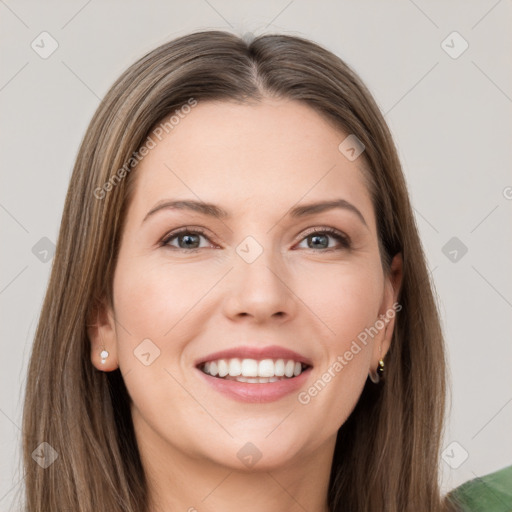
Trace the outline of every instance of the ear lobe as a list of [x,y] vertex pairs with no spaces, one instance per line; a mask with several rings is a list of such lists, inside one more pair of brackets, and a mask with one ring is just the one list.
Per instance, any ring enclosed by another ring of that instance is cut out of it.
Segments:
[[91,355],[91,362],[98,370],[105,371],[111,371],[117,369],[117,356],[116,352],[117,342],[114,318],[111,308],[107,306],[105,302],[101,302],[98,306],[94,307],[87,323],[87,333],[90,341]]

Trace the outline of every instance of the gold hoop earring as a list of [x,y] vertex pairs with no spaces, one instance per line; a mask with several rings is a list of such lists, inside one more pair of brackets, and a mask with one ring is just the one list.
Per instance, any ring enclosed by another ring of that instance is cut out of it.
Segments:
[[379,359],[378,366],[376,370],[375,374],[370,373],[369,375],[370,379],[374,384],[378,384],[381,380],[383,376],[384,371],[384,367],[385,367],[383,359]]

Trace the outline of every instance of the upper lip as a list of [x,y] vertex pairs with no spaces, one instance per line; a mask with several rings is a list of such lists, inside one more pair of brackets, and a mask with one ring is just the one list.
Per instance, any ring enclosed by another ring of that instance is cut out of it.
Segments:
[[293,360],[307,365],[312,367],[312,361],[308,358],[292,350],[275,345],[262,347],[240,346],[216,352],[200,358],[195,363],[196,367],[208,361],[214,361],[222,359],[229,359],[233,358],[262,360],[263,359],[278,359]]

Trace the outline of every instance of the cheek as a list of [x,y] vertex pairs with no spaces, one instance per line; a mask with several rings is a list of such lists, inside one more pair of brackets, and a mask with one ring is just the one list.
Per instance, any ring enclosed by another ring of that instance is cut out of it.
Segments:
[[[165,371],[176,367],[180,362],[190,340],[199,334],[203,323],[197,320],[198,315],[204,315],[205,293],[218,281],[219,276],[199,271],[198,266],[164,262],[155,263],[141,257],[120,259],[114,278],[114,290],[116,318],[118,324],[117,333],[117,347],[119,363],[122,370],[127,373],[133,369],[138,371],[131,374],[132,380],[141,370],[148,380],[143,384],[146,388],[154,379],[158,380],[160,375],[167,375]],[[149,353],[151,362],[147,367],[139,356]]]
[[367,378],[371,355],[371,337],[364,338],[365,329],[373,325],[378,317],[378,312],[381,304],[383,288],[383,277],[380,273],[378,266],[362,262],[361,264],[343,265],[323,271],[315,270],[315,280],[311,280],[311,286],[302,288],[302,293],[307,297],[312,310],[318,313],[322,320],[316,322],[327,335],[321,337],[321,349],[324,355],[322,367],[317,367],[315,377],[309,387],[305,388],[297,399],[310,414],[311,421],[315,422],[314,418],[320,418],[325,432],[332,434],[342,425],[352,411],[360,396]]
[[382,299],[383,287],[383,278],[376,266],[365,262],[357,263],[346,264],[318,266],[297,279],[297,287],[294,291],[311,313],[315,323],[321,330],[321,334],[326,343],[328,349],[344,350],[365,328],[373,324],[377,318]]
[[187,336],[194,335],[190,322],[193,318],[192,307],[204,293],[204,286],[188,279],[179,265],[162,265],[158,268],[144,262],[142,258],[125,259],[119,261],[114,280],[114,291],[117,326],[117,350],[119,366],[123,375],[127,389],[138,411],[154,425],[158,425],[162,420],[163,411],[169,409],[169,403],[180,404],[178,417],[183,421],[190,414],[198,415],[193,402],[178,382],[182,380],[182,376],[176,373],[176,363],[180,358],[187,341]]
[[179,264],[158,263],[160,264],[143,263],[142,259],[138,262],[133,260],[119,263],[114,282],[115,307],[119,318],[123,318],[139,334],[161,337],[173,327],[178,318],[182,318],[205,293],[208,277],[203,273],[189,269]]
[[[332,436],[348,418],[358,401],[367,380],[372,351],[372,339],[368,337],[364,338],[366,328],[372,325],[377,317],[381,294],[381,290],[377,276],[373,276],[369,273],[345,272],[335,278],[331,277],[328,286],[320,287],[316,283],[310,290],[310,298],[316,303],[311,309],[321,312],[321,322],[315,322],[327,335],[321,337],[322,364],[315,369],[315,373],[308,386],[301,391],[297,398],[306,413],[305,420],[310,426],[321,425],[316,431],[321,436]],[[324,328],[324,324],[330,328]]]
[[323,365],[316,369],[315,380],[309,388],[305,389],[299,399],[300,404],[309,404],[310,410],[315,410],[315,415],[324,418],[326,429],[336,429],[344,422],[357,402],[367,378],[371,355],[372,338],[367,335],[365,330],[375,323],[381,303],[383,288],[383,277],[380,273],[378,266],[364,261],[357,264],[353,263],[314,269],[310,274],[314,279],[301,280],[301,287],[298,294],[317,316],[312,317],[319,332],[319,349],[323,354]]

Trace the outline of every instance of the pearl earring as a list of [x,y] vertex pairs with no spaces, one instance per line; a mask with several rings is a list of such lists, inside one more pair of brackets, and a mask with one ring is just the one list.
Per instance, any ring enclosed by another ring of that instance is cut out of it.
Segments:
[[100,355],[101,359],[101,364],[105,364],[106,360],[106,359],[109,355],[109,352],[103,349]]

